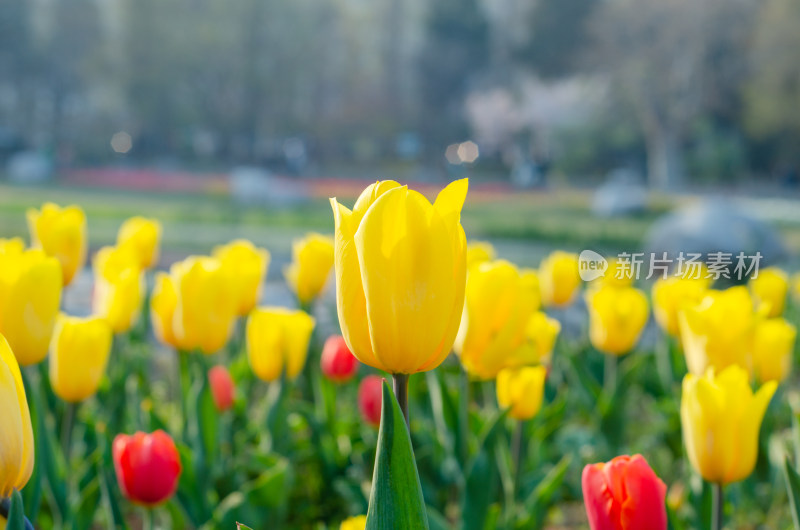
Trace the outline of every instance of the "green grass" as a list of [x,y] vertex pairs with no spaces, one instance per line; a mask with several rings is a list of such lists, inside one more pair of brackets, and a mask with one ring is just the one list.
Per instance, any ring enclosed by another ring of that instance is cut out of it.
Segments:
[[[237,237],[244,237],[278,252],[288,252],[293,239],[308,231],[333,232],[333,220],[328,200],[314,197],[307,202],[285,207],[255,207],[237,205],[226,195],[137,192],[52,186],[40,187],[22,187],[0,184],[0,237],[27,236],[25,211],[46,201],[81,205],[87,213],[91,247],[113,243],[117,229],[125,218],[136,215],[159,218],[164,226],[164,248],[180,253],[208,251],[211,247]],[[468,239],[504,240],[520,247],[515,254],[524,255],[523,245],[535,243],[541,246],[576,250],[588,248],[609,252],[640,250],[646,234],[657,218],[675,205],[675,198],[657,195],[651,202],[651,210],[641,215],[622,218],[598,218],[591,213],[591,193],[577,190],[556,190],[545,192],[487,195],[476,193],[469,196],[462,217]],[[782,223],[778,228],[791,250],[800,249],[800,225]],[[345,198],[345,204],[352,204],[355,198]]]

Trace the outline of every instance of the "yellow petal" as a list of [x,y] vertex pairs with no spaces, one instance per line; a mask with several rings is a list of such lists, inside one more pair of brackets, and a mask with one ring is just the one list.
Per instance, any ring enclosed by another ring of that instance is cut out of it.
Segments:
[[440,358],[452,345],[445,342],[451,323],[454,304],[460,308],[463,303],[463,289],[457,289],[453,275],[458,268],[452,249],[454,245],[447,227],[439,214],[422,195],[404,187],[392,189],[381,195],[368,210],[355,235],[355,240],[364,290],[373,351],[380,363],[396,373],[414,373],[433,358]]
[[19,366],[5,338],[0,334],[0,410],[4,411],[3,427],[0,431],[0,497],[8,497],[13,489],[22,489],[32,474],[34,462],[34,446],[33,433],[28,405]]

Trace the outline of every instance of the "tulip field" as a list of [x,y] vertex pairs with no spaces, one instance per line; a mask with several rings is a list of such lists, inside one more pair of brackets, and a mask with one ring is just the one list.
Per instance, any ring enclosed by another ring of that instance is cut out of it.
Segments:
[[[603,249],[610,243],[588,220],[581,234],[559,245],[559,229],[513,225],[489,199],[474,200],[467,178],[421,193],[391,180],[374,182],[358,194],[298,206],[298,212],[241,213],[255,220],[228,242],[168,232],[178,224],[149,210],[104,223],[114,240],[91,234],[93,205],[55,200],[13,209],[1,199],[0,255],[0,529],[428,529],[590,529],[595,530],[800,529],[800,399],[796,326],[800,318],[800,276],[780,264],[765,264],[738,282],[714,264],[676,265],[656,278],[635,277],[620,253],[597,278],[584,281],[577,247],[595,236]],[[615,227],[619,250],[638,251],[639,219]],[[262,233],[272,241],[291,241],[291,262],[285,263],[249,235]],[[490,241],[469,233],[481,209],[483,222],[507,237]]]

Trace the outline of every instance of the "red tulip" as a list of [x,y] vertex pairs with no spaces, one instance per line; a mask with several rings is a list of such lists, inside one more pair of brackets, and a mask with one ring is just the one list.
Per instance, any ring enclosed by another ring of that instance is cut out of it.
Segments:
[[208,375],[209,382],[213,399],[216,407],[220,412],[228,410],[233,405],[235,388],[234,383],[227,369],[223,366],[214,366],[209,370]]
[[375,375],[369,375],[361,381],[358,392],[358,402],[360,411],[363,419],[372,425],[376,426],[380,424],[382,403],[382,378]]
[[320,364],[322,373],[329,379],[338,383],[342,383],[351,379],[356,373],[358,369],[358,361],[349,349],[343,337],[337,335],[333,335],[326,340],[321,356]]
[[156,505],[170,498],[175,492],[182,469],[178,452],[171,437],[162,430],[158,430],[150,434],[138,432],[133,435],[120,434],[115,437],[112,448],[114,465],[119,485],[124,495],[133,502],[149,506]]
[[656,475],[642,455],[619,456],[606,463],[589,464],[583,469],[582,480],[583,496],[591,530],[667,530],[667,517],[665,504],[666,486]]

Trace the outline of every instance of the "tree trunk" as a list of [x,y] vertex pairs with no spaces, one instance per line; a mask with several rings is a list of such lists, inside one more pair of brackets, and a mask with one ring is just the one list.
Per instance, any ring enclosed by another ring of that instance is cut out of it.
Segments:
[[648,133],[646,139],[648,182],[652,188],[666,190],[678,188],[682,184],[684,177],[683,155],[677,134],[667,128],[656,128]]

